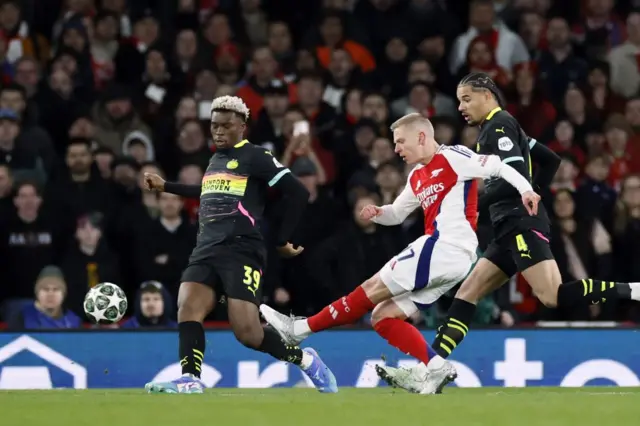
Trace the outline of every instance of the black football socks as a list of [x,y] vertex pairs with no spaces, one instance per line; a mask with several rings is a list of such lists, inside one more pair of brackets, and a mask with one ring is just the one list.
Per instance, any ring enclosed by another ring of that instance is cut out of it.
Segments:
[[469,326],[475,313],[476,305],[455,297],[448,312],[448,316],[445,322],[439,329],[432,346],[435,352],[443,358],[447,358],[455,349],[465,337],[469,330]]
[[272,327],[264,327],[264,338],[258,349],[261,352],[269,354],[279,360],[291,363],[297,365],[301,364],[303,356],[302,350],[296,346],[289,346],[284,343],[278,333]]
[[640,283],[623,283],[611,281],[605,281],[587,278],[561,284],[558,289],[557,303],[559,308],[569,308],[578,305],[586,304],[591,305],[605,303],[611,303],[619,299],[630,300],[640,300]]
[[187,321],[178,324],[179,336],[179,356],[183,374],[191,374],[199,378],[201,374],[201,366],[203,361],[205,348],[205,332],[202,324],[195,321]]

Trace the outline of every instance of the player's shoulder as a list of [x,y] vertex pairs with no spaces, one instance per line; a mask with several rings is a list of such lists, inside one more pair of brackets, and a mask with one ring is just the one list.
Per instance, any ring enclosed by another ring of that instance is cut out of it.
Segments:
[[467,158],[467,159],[471,158],[475,154],[472,150],[467,147],[463,145],[456,145],[446,146],[442,145],[436,153],[436,156],[442,156],[446,161],[450,162],[452,158],[455,159]]
[[277,168],[285,168],[285,166],[281,164],[272,152],[268,149],[262,146],[249,143],[246,146],[246,151],[251,161],[251,164],[261,169],[267,165],[272,163]]
[[482,128],[482,133],[500,133],[510,131],[518,131],[519,127],[520,127],[517,121],[509,112],[504,110],[500,110],[494,114],[483,123]]
[[242,144],[239,148],[243,154],[250,157],[259,156],[273,156],[273,154],[267,149],[259,145],[256,145],[247,140],[245,140],[240,143]]

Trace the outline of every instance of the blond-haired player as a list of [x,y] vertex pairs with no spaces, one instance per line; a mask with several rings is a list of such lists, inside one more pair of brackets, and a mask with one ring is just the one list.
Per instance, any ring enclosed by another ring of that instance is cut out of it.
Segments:
[[419,114],[409,114],[391,125],[396,151],[406,163],[416,165],[409,175],[405,188],[391,205],[380,206],[368,205],[361,211],[361,218],[389,226],[398,225],[417,208],[422,208],[425,222],[425,235],[420,237],[388,262],[380,271],[349,294],[334,302],[310,318],[292,318],[281,314],[263,304],[259,309],[267,321],[274,327],[288,344],[297,344],[313,333],[354,322],[371,310],[374,329],[393,346],[423,362],[427,366],[430,379],[420,391],[426,394],[435,393],[457,376],[454,367],[431,350],[421,333],[405,320],[421,307],[431,304],[467,275],[476,259],[477,238],[475,233],[477,212],[477,192],[475,178],[501,177],[521,192],[523,202],[532,214],[536,212],[540,197],[534,192],[528,181],[496,156],[480,156],[465,148],[441,146],[434,140],[434,130],[430,121]]

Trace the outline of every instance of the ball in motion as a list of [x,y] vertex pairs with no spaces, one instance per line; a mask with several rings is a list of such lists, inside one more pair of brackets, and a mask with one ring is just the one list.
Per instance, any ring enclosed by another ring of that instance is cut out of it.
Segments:
[[115,284],[111,283],[100,283],[89,290],[85,297],[83,306],[86,316],[91,322],[99,324],[111,324],[120,321],[126,312],[128,304],[126,296],[123,290]]

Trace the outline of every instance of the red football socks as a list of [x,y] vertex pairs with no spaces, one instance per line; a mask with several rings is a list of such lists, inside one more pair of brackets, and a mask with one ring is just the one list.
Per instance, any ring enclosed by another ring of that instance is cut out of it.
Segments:
[[334,327],[350,324],[356,321],[376,306],[370,301],[362,287],[360,285],[348,295],[337,300],[330,304],[317,314],[307,319],[308,326],[313,332],[317,332]]
[[391,345],[395,347],[404,353],[412,356],[423,362],[426,366],[430,359],[428,345],[424,337],[420,331],[411,324],[396,318],[386,318],[374,324],[375,331]]

